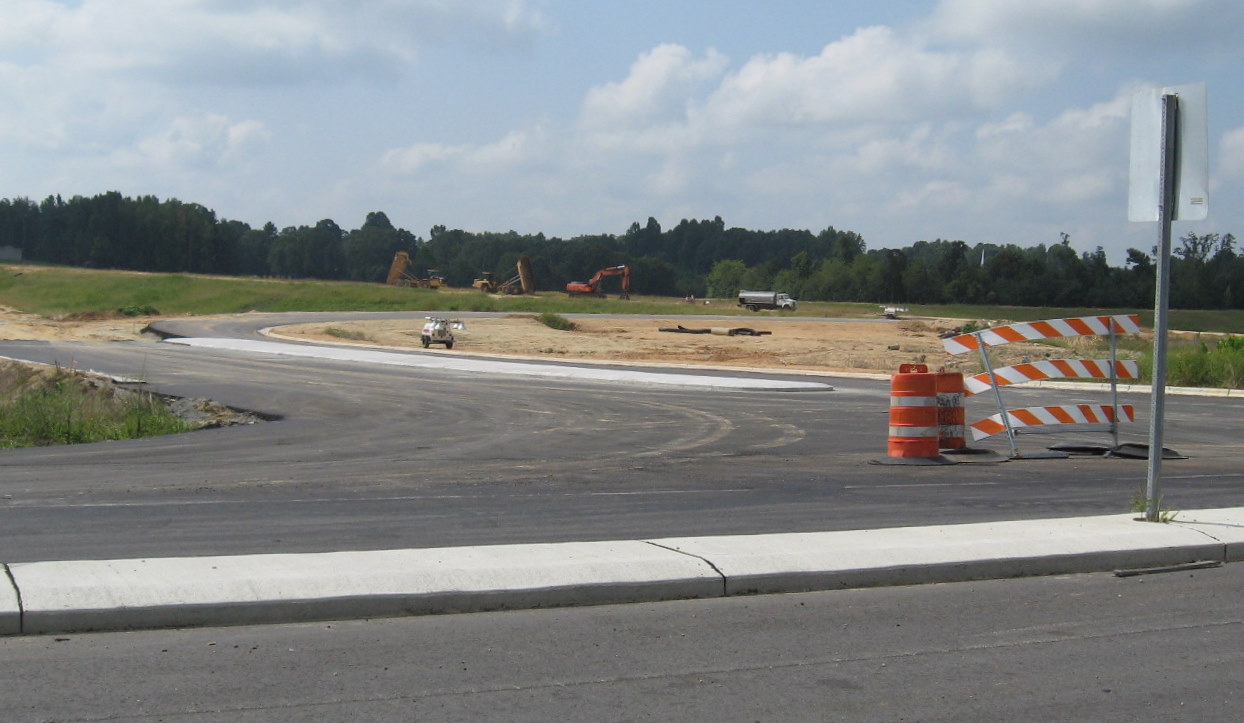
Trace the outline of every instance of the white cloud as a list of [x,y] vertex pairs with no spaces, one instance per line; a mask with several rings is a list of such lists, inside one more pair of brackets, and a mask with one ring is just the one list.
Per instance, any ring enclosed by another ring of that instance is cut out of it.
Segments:
[[541,159],[546,151],[548,140],[542,128],[537,128],[512,131],[494,143],[485,144],[472,148],[467,155],[467,160],[475,170],[482,172],[491,172],[504,168],[517,166]]
[[434,164],[444,164],[447,169],[438,169],[437,173],[461,171],[476,173],[493,173],[541,159],[548,150],[549,141],[543,129],[538,127],[532,129],[512,131],[493,143],[451,145],[431,143],[417,143],[406,147],[391,149],[383,153],[377,164],[379,170],[388,174],[398,176],[411,176],[420,174],[427,167]]
[[975,155],[979,160],[975,172],[985,178],[996,176],[1033,179],[1027,183],[1009,183],[993,187],[996,192],[1013,196],[1010,202],[1043,201],[1061,204],[1080,205],[1118,190],[1126,183],[1126,146],[1132,90],[1128,87],[1111,99],[1085,108],[1069,108],[1042,126],[1027,114],[1014,114],[1000,122],[981,125],[975,135]]
[[584,100],[580,123],[587,129],[607,129],[630,128],[659,121],[677,121],[685,118],[687,105],[704,82],[714,80],[720,76],[728,61],[724,56],[710,49],[702,59],[694,59],[688,49],[678,45],[664,44],[642,54],[631,67],[628,75],[623,81],[606,83],[591,89]]
[[462,156],[469,151],[466,146],[455,146],[433,143],[418,143],[402,148],[392,149],[384,153],[379,162],[381,168],[396,174],[416,174],[430,164]]
[[184,167],[225,166],[245,161],[247,156],[268,140],[270,135],[261,122],[248,120],[235,123],[222,116],[212,115],[176,118],[164,131],[138,142],[135,149],[126,153],[129,164],[149,167],[153,170],[167,172]]
[[482,47],[528,42],[545,26],[541,13],[529,3],[513,0],[454,3],[441,0],[376,0],[361,4],[336,0],[276,0],[264,3],[200,0],[83,0],[79,5],[43,0],[18,0],[0,4],[0,40],[19,64],[60,66],[87,75],[124,75],[173,83],[206,83],[228,85],[297,83],[336,77],[373,80],[378,76],[393,75],[414,62],[420,49],[440,43],[472,42]]
[[754,57],[724,81],[707,103],[702,116],[707,121],[734,128],[745,126],[908,122],[975,113],[997,102],[1008,91],[1013,93],[1048,75],[1044,69],[1022,66],[999,51],[968,53],[930,50],[917,38],[904,36],[887,27],[869,27],[826,46],[819,55],[805,58],[789,54]]

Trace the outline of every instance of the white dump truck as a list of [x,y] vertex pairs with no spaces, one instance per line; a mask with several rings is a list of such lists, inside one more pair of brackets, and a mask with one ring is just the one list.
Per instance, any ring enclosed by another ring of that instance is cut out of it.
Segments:
[[738,293],[738,304],[753,312],[763,309],[793,310],[797,309],[797,300],[782,292],[764,291],[744,291]]

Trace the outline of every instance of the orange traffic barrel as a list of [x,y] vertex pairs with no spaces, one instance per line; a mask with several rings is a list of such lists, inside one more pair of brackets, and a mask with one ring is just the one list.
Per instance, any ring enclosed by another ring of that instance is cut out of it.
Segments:
[[939,456],[939,425],[937,375],[929,373],[926,365],[918,364],[900,365],[900,371],[891,378],[889,433],[887,453],[890,458],[935,458]]
[[938,410],[939,447],[943,449],[959,450],[966,448],[966,420],[963,400],[965,393],[964,375],[960,372],[941,371],[935,373]]

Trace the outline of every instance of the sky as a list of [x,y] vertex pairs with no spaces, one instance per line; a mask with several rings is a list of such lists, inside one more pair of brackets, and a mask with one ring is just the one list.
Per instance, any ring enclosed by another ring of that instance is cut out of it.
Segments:
[[426,239],[431,226],[553,235],[619,234],[652,216],[667,230],[683,219],[722,218],[728,227],[855,230],[873,250],[937,239],[1028,246],[1059,243],[1064,232],[1077,252],[1104,248],[1112,264],[1121,265],[1130,246],[1147,251],[1158,242],[1158,224],[1127,221],[1132,97],[1146,89],[1205,82],[1208,101],[1209,215],[1204,221],[1176,221],[1173,234],[1244,233],[1244,25],[1244,2],[1231,0],[660,0],[0,0],[0,198],[93,195],[107,191],[200,203],[225,218],[281,228],[332,219],[345,229],[358,228],[373,210]]

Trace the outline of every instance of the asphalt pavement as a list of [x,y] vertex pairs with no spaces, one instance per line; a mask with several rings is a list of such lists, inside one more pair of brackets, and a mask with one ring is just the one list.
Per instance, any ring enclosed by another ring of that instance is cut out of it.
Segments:
[[5,565],[7,584],[0,586],[0,633],[10,635],[333,620],[812,591],[1239,562],[1244,554],[1244,508],[1181,512],[1173,522],[1147,522],[1125,515],[831,532],[318,553],[12,563]]
[[[730,596],[1225,563],[1239,560],[1244,552],[1244,508],[1185,511],[1167,523],[1150,523],[1120,515],[818,532],[307,553],[5,563],[6,582],[0,583],[0,633],[9,635],[306,621]],[[450,355],[420,356],[268,342],[183,339],[176,342],[260,355],[311,355],[376,363],[403,363],[493,374],[548,375],[548,367],[510,362],[457,359]],[[828,384],[559,366],[552,375],[626,384],[665,384],[791,391],[824,391]]]

